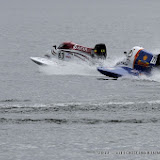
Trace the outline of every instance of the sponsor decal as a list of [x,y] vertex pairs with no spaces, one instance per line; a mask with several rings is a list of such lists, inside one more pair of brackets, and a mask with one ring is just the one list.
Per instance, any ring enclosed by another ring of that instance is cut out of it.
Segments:
[[105,53],[106,52],[105,49],[101,49],[101,53]]
[[74,45],[73,49],[85,52],[87,52],[87,48],[76,44],[77,45]]
[[66,55],[66,58],[71,58],[71,56],[70,55]]
[[148,57],[146,54],[144,57],[143,55],[143,60],[146,61]]
[[138,65],[146,67],[150,66],[149,65],[149,63],[147,62],[143,62],[140,60],[138,60]]

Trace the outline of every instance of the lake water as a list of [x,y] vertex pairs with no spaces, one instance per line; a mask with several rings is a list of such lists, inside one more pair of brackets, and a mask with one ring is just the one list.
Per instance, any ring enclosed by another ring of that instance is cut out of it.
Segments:
[[89,47],[93,47],[97,43],[105,43],[108,51],[108,58],[105,65],[112,65],[117,61],[123,57],[123,51],[127,51],[134,46],[139,45],[152,52],[160,52],[160,2],[157,0],[152,1],[146,0],[137,0],[133,1],[129,0],[91,0],[83,0],[79,1],[75,0],[33,0],[16,0],[12,1],[8,0],[0,0],[0,56],[0,125],[0,159],[7,160],[29,160],[33,159],[42,160],[48,160],[52,159],[59,160],[79,160],[108,159],[113,160],[118,159],[143,160],[160,159],[160,141],[159,137],[160,127],[160,72],[156,71],[152,77],[130,78],[121,78],[117,80],[107,80],[106,77],[98,73],[95,66],[70,64],[65,67],[57,66],[56,67],[40,68],[28,58],[32,56],[42,56],[49,51],[54,44],[59,44],[64,41],[71,41]]

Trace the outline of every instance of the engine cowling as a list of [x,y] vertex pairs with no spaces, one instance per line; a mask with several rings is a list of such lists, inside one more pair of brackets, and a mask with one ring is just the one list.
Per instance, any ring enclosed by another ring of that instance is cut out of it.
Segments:
[[98,58],[105,59],[106,59],[107,55],[107,52],[106,45],[102,43],[98,44],[96,44],[93,50],[92,56],[94,57],[94,56]]
[[159,68],[160,64],[160,54],[158,54],[157,57],[156,66],[158,66]]

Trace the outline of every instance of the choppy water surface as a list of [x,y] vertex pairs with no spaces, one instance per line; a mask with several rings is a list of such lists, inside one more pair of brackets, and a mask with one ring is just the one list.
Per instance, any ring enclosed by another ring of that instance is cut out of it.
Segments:
[[77,159],[124,159],[138,159],[142,160],[159,159],[160,155],[159,129],[160,119],[160,77],[157,69],[151,77],[132,78],[134,77],[121,78],[117,80],[109,79],[96,71],[96,66],[81,65],[73,63],[42,68],[30,61],[29,56],[42,56],[55,44],[70,40],[86,46],[91,47],[100,42],[106,43],[108,50],[108,60],[105,62],[107,66],[113,65],[122,57],[123,50],[128,50],[136,45],[140,45],[152,52],[159,52],[159,30],[160,26],[159,21],[160,17],[159,11],[160,1],[120,1],[116,0],[112,1],[105,0],[99,1],[95,0],[91,1],[55,1],[21,1],[17,0],[13,2],[7,0],[0,3],[0,18],[1,22],[0,29],[0,73],[1,77],[0,82],[0,159],[6,160],[17,159],[23,159],[27,160],[34,159]]

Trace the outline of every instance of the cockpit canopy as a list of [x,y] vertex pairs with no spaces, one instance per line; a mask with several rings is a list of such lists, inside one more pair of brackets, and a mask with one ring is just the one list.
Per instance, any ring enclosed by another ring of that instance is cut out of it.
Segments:
[[58,49],[72,49],[75,44],[76,43],[70,42],[63,42],[63,43],[59,45]]
[[131,58],[133,57],[142,50],[144,49],[144,48],[137,46],[133,47],[128,53],[126,52],[124,52],[129,60]]

